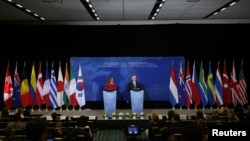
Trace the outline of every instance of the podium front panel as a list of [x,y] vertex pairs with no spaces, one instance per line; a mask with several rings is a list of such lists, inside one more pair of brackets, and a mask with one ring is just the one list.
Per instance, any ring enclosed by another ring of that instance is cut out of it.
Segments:
[[104,108],[105,113],[106,113],[111,115],[112,113],[116,112],[116,98],[117,92],[115,91],[103,91]]
[[139,113],[143,112],[143,107],[144,95],[144,91],[142,90],[138,91],[130,91],[131,101],[132,112],[135,113],[139,114]]

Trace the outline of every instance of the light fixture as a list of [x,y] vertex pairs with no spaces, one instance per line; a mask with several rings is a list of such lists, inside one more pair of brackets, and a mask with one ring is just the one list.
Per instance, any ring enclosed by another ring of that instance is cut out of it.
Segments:
[[231,6],[235,5],[236,3],[240,1],[241,0],[233,0],[227,3],[221,7],[217,9],[211,13],[204,17],[204,19],[206,19],[210,17],[211,16],[219,14],[219,12],[221,12],[225,10]]
[[148,18],[150,20],[154,20],[160,11],[164,4],[166,0],[157,0]]
[[90,1],[91,0],[80,0],[83,5],[91,16],[92,18],[96,20],[100,20],[100,18],[97,13]]
[[35,13],[30,10],[31,9],[26,8],[20,4],[15,2],[11,0],[2,0],[8,4],[12,5],[13,7],[17,8],[22,11],[30,15],[31,16],[35,17],[36,19],[44,21],[46,19],[42,17]]

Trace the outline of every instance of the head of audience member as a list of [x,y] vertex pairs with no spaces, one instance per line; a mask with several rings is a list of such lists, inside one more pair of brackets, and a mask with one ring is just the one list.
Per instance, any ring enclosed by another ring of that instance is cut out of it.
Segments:
[[182,134],[182,141],[203,141],[203,133],[202,129],[199,125],[195,124],[190,124],[188,125],[183,127]]
[[87,117],[83,116],[81,116],[77,121],[76,125],[78,126],[76,127],[85,127],[87,124]]
[[204,116],[203,112],[199,111],[197,111],[196,114],[196,122],[199,123],[203,122],[204,120]]
[[23,113],[24,117],[29,117],[30,115],[30,110],[29,109],[25,109]]
[[3,107],[2,110],[1,115],[1,119],[4,118],[8,118],[9,116],[9,110],[5,107]]
[[250,113],[250,105],[248,105],[247,108],[247,112]]
[[54,111],[51,115],[53,121],[60,121],[60,119],[59,115],[55,112]]
[[237,112],[236,114],[235,112],[235,117],[236,121],[240,122],[245,121],[244,114],[243,112]]
[[174,110],[169,110],[167,114],[169,122],[170,121],[171,121],[174,114],[175,114]]
[[172,118],[172,122],[174,123],[182,121],[180,119],[180,115],[176,113],[175,113]]
[[236,105],[234,108],[234,112],[237,113],[243,113],[244,111],[241,105]]
[[33,119],[26,124],[26,131],[27,139],[30,141],[46,141],[46,121],[43,119],[39,118],[35,118]]
[[220,115],[223,116],[227,116],[228,112],[228,110],[223,106],[221,106],[220,111]]
[[21,121],[21,115],[19,113],[15,113],[13,116],[13,121],[16,122]]
[[152,112],[151,117],[151,121],[154,123],[158,123],[159,122],[159,118],[158,113],[154,112]]
[[234,112],[235,111],[228,111],[228,119],[229,123],[231,121],[236,121],[236,117],[235,119],[236,116]]
[[17,113],[20,114],[21,118],[25,117],[24,116],[24,109],[20,107],[20,108],[17,109]]

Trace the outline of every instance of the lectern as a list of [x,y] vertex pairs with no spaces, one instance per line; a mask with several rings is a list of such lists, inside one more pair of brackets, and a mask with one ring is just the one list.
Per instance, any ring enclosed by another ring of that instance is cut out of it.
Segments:
[[131,104],[132,112],[138,114],[139,114],[144,111],[143,110],[144,94],[144,90],[135,91],[131,90],[130,93],[131,100]]
[[103,90],[103,94],[104,106],[104,112],[110,115],[115,112],[116,112],[116,103],[117,91],[107,91]]

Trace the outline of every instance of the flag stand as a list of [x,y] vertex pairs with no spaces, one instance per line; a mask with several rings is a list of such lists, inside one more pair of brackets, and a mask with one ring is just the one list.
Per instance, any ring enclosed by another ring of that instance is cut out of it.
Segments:
[[197,110],[197,105],[195,105],[195,110]]
[[73,106],[73,110],[74,112],[74,108]]
[[175,107],[173,105],[173,110],[175,110]]
[[39,112],[41,112],[41,108],[39,106]]
[[31,110],[33,112],[34,111],[33,108],[33,106]]
[[79,111],[81,111],[81,107],[79,107]]
[[203,110],[205,110],[205,107],[203,105]]
[[188,105],[188,111],[190,109]]
[[66,111],[68,111],[68,107],[67,106]]
[[62,111],[62,107],[61,106],[60,111]]
[[46,106],[46,111],[48,111],[47,107]]
[[182,106],[180,106],[180,110],[182,110]]

